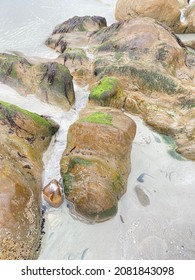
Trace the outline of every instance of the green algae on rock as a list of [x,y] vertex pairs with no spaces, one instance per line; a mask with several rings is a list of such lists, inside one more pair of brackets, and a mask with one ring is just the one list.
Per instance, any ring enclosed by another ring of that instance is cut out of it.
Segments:
[[98,84],[93,87],[92,88],[89,97],[90,104],[105,106],[108,106],[118,108],[122,108],[124,102],[125,96],[122,86],[118,78],[112,77],[108,77],[104,76],[98,83]]
[[112,125],[112,115],[106,114],[102,112],[96,112],[80,120],[80,122],[85,122],[94,123],[106,125]]
[[71,125],[68,132],[68,140],[66,149],[63,154],[61,161],[61,172],[65,193],[67,200],[73,203],[75,210],[78,214],[91,221],[101,222],[110,218],[116,214],[117,210],[117,204],[118,200],[126,192],[127,179],[131,168],[130,159],[131,147],[135,134],[136,127],[134,122],[120,111],[116,109],[95,106],[86,108],[81,111],[78,121]]
[[58,129],[58,125],[53,122],[35,114],[8,103],[0,101],[0,131],[1,135],[0,144],[0,170],[1,174],[0,187],[0,209],[1,213],[0,220],[0,259],[36,259],[38,255],[39,250],[41,227],[41,215],[40,211],[41,205],[41,190],[42,178],[41,174],[43,169],[42,157],[44,152],[48,146],[52,136]]

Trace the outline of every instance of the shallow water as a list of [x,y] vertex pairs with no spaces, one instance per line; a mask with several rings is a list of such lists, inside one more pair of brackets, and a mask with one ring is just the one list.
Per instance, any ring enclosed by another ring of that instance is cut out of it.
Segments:
[[[187,160],[181,161],[172,158],[168,152],[170,148],[163,140],[162,136],[152,131],[136,116],[130,116],[136,121],[137,131],[132,150],[132,169],[128,182],[128,190],[119,202],[118,214],[112,219],[106,222],[98,224],[87,224],[70,215],[66,202],[58,209],[54,209],[47,206],[45,230],[46,234],[43,239],[42,248],[39,259],[195,259],[195,187],[195,163]],[[89,14],[106,15],[110,24],[114,19],[114,7],[110,4],[117,1],[72,0],[71,3],[65,0],[42,0],[38,1],[32,0],[5,0],[0,5],[0,51],[13,50],[21,51],[27,55],[53,58],[57,54],[44,46],[44,40],[50,33],[55,25],[74,15],[84,15]],[[0,84],[0,99],[17,105],[31,111],[50,116],[60,124],[60,129],[54,137],[44,157],[45,171],[43,175],[43,187],[52,179],[60,179],[59,168],[59,161],[66,144],[66,138],[69,125],[76,120],[80,109],[85,106],[88,94],[87,88],[80,88],[75,84],[77,100],[74,108],[68,112],[64,112],[60,109],[40,101],[34,96],[23,97],[6,85]],[[18,14],[14,13],[18,6]]]

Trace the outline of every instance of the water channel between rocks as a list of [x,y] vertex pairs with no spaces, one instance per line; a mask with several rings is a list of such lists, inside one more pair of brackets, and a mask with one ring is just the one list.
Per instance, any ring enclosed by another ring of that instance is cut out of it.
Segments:
[[[120,199],[117,215],[110,220],[99,224],[86,224],[70,214],[66,202],[59,209],[48,208],[45,214],[46,221],[41,253],[38,259],[195,259],[195,163],[187,160],[178,160],[170,155],[170,146],[164,142],[163,137],[150,129],[136,116],[131,116],[137,124],[137,133],[133,144],[131,157],[132,167],[128,182],[127,193]],[[22,16],[15,13],[15,8],[12,0],[5,0],[0,11],[0,51],[7,51],[14,50],[22,52],[26,55],[33,55],[46,58],[56,58],[55,52],[44,46],[44,40],[50,33],[54,26],[75,14],[75,5],[79,6],[75,15],[97,15],[107,16],[109,25],[114,19],[114,0],[91,0],[87,5],[85,0],[72,0],[69,4],[69,9],[65,9],[67,1],[57,0],[30,0],[17,0],[17,10],[21,10]],[[4,84],[0,84],[0,100],[12,103],[30,111],[49,116],[60,124],[60,129],[53,138],[48,149],[43,157],[45,169],[43,176],[43,187],[52,179],[60,179],[60,169],[59,162],[66,145],[66,139],[69,126],[78,118],[79,110],[86,105],[88,94],[87,87],[81,88],[75,85],[76,99],[75,107],[66,113],[61,109],[42,102],[34,96],[21,96],[14,90]],[[193,39],[195,35],[188,35],[181,40]]]

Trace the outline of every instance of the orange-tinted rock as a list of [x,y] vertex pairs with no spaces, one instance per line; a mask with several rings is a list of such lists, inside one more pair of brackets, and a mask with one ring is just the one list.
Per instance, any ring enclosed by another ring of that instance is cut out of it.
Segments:
[[61,172],[66,198],[73,203],[77,213],[92,221],[100,222],[108,219],[115,215],[117,211],[117,203],[121,196],[125,193],[127,184],[127,179],[131,169],[131,163],[130,158],[132,142],[135,136],[136,126],[134,122],[120,111],[115,109],[104,107],[89,107],[81,111],[78,121],[71,125],[68,132],[68,141],[66,149],[61,160]]
[[36,259],[38,255],[39,249],[41,228],[41,216],[40,212],[41,204],[41,190],[42,180],[41,175],[43,168],[42,159],[43,153],[47,147],[50,141],[52,136],[58,128],[55,124],[37,115],[10,104],[0,101],[0,190],[0,259]]
[[42,191],[44,199],[49,203],[52,207],[57,208],[63,203],[63,197],[61,189],[61,187],[58,181],[54,179],[47,185],[46,185]]
[[118,0],[116,6],[115,16],[117,20],[121,21],[127,19],[139,17],[150,17],[159,21],[173,28],[175,24],[177,24],[179,20],[180,16],[180,5],[178,1],[176,0],[147,0],[149,1],[141,0]]

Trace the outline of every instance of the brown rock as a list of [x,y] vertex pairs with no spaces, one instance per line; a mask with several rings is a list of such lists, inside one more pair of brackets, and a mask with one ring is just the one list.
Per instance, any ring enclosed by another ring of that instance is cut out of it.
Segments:
[[184,33],[195,33],[195,3],[192,3],[191,5],[187,7],[184,14],[186,19],[187,25],[187,26],[184,31]]
[[63,203],[63,198],[61,190],[61,187],[58,181],[54,179],[50,183],[46,185],[42,191],[44,199],[49,203],[52,207],[57,208]]
[[130,170],[130,157],[132,141],[135,135],[136,126],[133,121],[118,110],[105,107],[89,107],[81,111],[78,121],[69,127],[67,147],[61,159],[61,175],[62,175],[66,198],[74,204],[76,212],[88,219],[98,222],[108,219],[115,215],[117,210],[117,201],[123,195],[126,190],[127,180]]
[[0,185],[0,259],[36,259],[39,251],[40,237],[41,230],[40,227],[41,188],[42,180],[41,175],[43,167],[42,164],[42,156],[50,141],[52,136],[56,131],[59,128],[51,122],[37,115],[10,104],[0,101],[0,132],[1,136],[0,141],[0,175],[1,173]]
[[193,48],[191,49],[195,49],[195,40],[188,40],[190,41],[185,41],[185,45],[188,47]]
[[115,16],[117,20],[121,21],[122,20],[139,17],[150,17],[159,21],[167,25],[172,28],[173,28],[176,23],[178,23],[180,16],[180,6],[178,1],[176,0],[168,0],[170,1],[162,0],[151,0],[147,1],[141,0],[118,0],[116,6]]
[[181,8],[183,8],[188,5],[189,0],[178,0],[180,7]]

